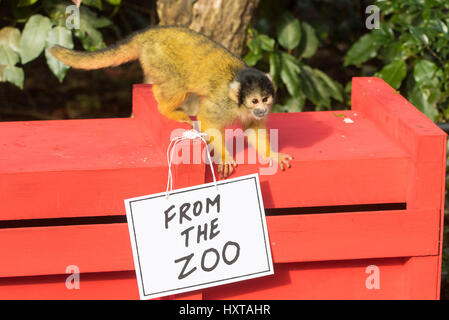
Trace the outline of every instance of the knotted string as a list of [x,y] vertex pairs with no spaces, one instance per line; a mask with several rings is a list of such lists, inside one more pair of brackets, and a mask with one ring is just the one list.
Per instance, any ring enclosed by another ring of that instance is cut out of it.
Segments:
[[178,143],[185,140],[194,140],[200,138],[204,142],[207,154],[209,164],[210,164],[212,174],[214,182],[216,188],[218,188],[210,154],[207,143],[206,139],[207,135],[206,133],[202,133],[196,130],[193,129],[184,131],[182,135],[172,138],[167,149],[168,174],[167,186],[166,191],[166,199],[169,195],[169,190],[172,191],[173,184],[173,180],[171,168],[172,163],[175,149],[177,144]]

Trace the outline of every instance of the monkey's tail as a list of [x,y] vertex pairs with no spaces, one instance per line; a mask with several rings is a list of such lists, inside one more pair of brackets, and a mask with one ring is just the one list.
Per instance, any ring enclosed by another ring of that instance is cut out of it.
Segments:
[[138,44],[133,37],[127,39],[110,47],[91,52],[85,52],[72,50],[59,46],[54,46],[48,50],[56,58],[65,64],[74,68],[81,69],[98,69],[113,66],[117,66],[126,62],[137,59],[140,54]]

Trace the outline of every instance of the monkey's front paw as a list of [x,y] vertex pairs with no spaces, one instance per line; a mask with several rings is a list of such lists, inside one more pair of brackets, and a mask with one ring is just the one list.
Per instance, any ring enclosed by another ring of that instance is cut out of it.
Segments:
[[218,165],[218,171],[221,179],[226,178],[229,176],[230,176],[237,166],[237,163],[231,158],[224,161],[224,162]]
[[290,161],[293,160],[293,157],[287,154],[281,153],[276,153],[269,157],[270,161],[270,166],[272,166],[272,161],[274,161],[278,163],[282,171],[283,171],[287,168],[285,167],[290,168],[291,166]]

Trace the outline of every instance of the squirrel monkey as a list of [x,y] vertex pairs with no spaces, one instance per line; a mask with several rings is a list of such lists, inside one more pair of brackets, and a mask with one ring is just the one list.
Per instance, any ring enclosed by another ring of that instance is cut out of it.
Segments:
[[213,137],[210,142],[214,150],[215,158],[222,161],[217,165],[220,176],[225,178],[233,172],[236,163],[224,146],[224,128],[239,120],[245,130],[252,127],[247,141],[254,146],[259,154],[267,159],[275,160],[283,170],[290,165],[291,156],[272,152],[266,135],[257,136],[257,129],[264,129],[267,116],[274,100],[274,88],[270,76],[258,70],[246,66],[244,62],[222,46],[203,35],[182,27],[154,27],[133,34],[115,45],[95,52],[81,52],[55,46],[50,49],[51,54],[66,65],[80,69],[97,69],[112,66],[116,66],[129,61],[139,59],[143,70],[145,83],[152,83],[154,96],[157,102],[160,113],[169,118],[181,122],[193,123],[189,116],[196,116],[201,125],[201,131],[206,132],[213,130],[220,130],[222,138]]

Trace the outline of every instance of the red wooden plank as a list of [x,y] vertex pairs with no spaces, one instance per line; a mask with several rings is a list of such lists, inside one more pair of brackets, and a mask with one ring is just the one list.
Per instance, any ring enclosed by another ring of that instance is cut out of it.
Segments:
[[[119,214],[124,212],[123,202],[125,198],[138,196],[165,190],[167,178],[167,166],[166,151],[172,131],[177,128],[189,128],[184,124],[179,124],[160,115],[149,85],[140,85],[135,87],[133,94],[134,104],[134,119],[102,119],[0,123],[0,220],[88,216]],[[179,188],[204,182],[204,164],[179,164],[174,167],[174,187]],[[192,142],[182,142],[178,146],[189,145]],[[194,141],[195,146],[201,141]]]
[[[438,261],[438,256],[422,257],[377,259],[359,260],[313,262],[282,264],[274,264],[275,275],[188,293],[168,298],[185,299],[342,299],[437,299],[440,290],[436,286],[436,276]],[[138,299],[138,291],[134,271],[80,274],[80,289],[68,290],[65,284],[68,274],[49,276],[6,278],[0,278],[0,299],[134,299]],[[367,289],[366,281],[370,274],[366,271],[369,265],[376,265],[379,269],[379,289]]]
[[0,243],[10,243],[9,247],[4,245],[0,247],[2,259],[0,265],[0,277],[7,277],[36,275],[59,274],[64,273],[68,265],[76,265],[82,273],[115,271],[134,270],[134,266],[127,224],[122,224],[69,226],[53,227],[27,228],[8,229],[0,230]]
[[336,260],[393,257],[423,255],[439,255],[439,210],[408,210],[406,211],[387,211],[356,213],[322,214],[294,216],[268,216],[267,221],[274,262],[281,262]]
[[[362,114],[348,111],[337,112],[316,112],[285,114],[272,114],[268,124],[269,128],[278,130],[279,144],[279,151],[293,155],[292,167],[284,172],[279,171],[273,175],[263,175],[261,170],[264,166],[260,164],[246,164],[237,166],[236,176],[259,172],[265,208],[278,208],[308,206],[317,206],[406,202],[408,182],[407,176],[410,171],[410,157],[395,141],[387,136],[369,119]],[[237,146],[242,139],[244,133],[240,132],[230,146],[234,145],[236,150],[236,159],[247,159],[255,152],[253,148],[243,149]],[[352,118],[355,123],[345,123],[341,115]],[[206,170],[206,181],[212,181],[210,170]]]
[[397,141],[409,153],[414,165],[411,167],[407,200],[409,208],[441,208],[441,179],[445,171],[446,134],[385,82],[378,78],[354,78],[352,88],[352,108],[354,112],[362,112],[376,123],[382,131]]
[[[391,211],[283,216],[268,216],[267,221],[273,257],[275,263],[392,257],[423,255],[439,255],[439,213],[435,210],[413,211]],[[0,266],[0,277],[53,274],[60,274],[69,265],[77,265],[82,272],[98,272],[132,270],[134,267],[127,225],[123,223],[106,225],[90,225],[8,229],[0,230],[0,243],[14,244],[0,247],[2,262]]]
[[[22,173],[1,175],[0,186],[0,220],[30,219],[111,215],[124,214],[125,209],[123,200],[127,198],[146,195],[165,191],[167,180],[167,163],[156,167],[140,168],[126,168],[110,170],[39,172]],[[173,168],[173,179],[175,188],[185,187],[195,184],[204,183],[204,170],[202,165],[186,165],[180,164]]]
[[[380,299],[436,299],[434,269],[437,257],[414,257],[409,259],[405,258],[317,262],[286,264],[275,264],[275,275],[203,290],[204,299],[275,299]],[[369,265],[376,265],[379,269],[379,289],[367,289],[366,280],[371,275],[366,272]]]
[[[391,158],[387,159],[330,160],[303,161],[297,160],[292,162],[292,167],[284,172],[280,171],[275,175],[260,175],[261,189],[265,208],[277,208],[363,204],[388,203],[402,203],[406,201],[407,173],[409,162],[405,159],[398,159]],[[253,173],[259,173],[260,165],[238,165],[235,177]],[[206,170],[206,180],[210,182],[212,178],[208,170]],[[292,153],[295,157],[298,153]]]
[[69,274],[48,276],[32,277],[4,278],[0,278],[0,300],[76,300],[80,299],[84,300],[99,299],[104,300],[131,299],[135,300],[139,299],[137,283],[134,272],[128,271],[126,272],[96,273],[92,274],[80,274],[79,289],[67,289],[66,284],[66,280]]

